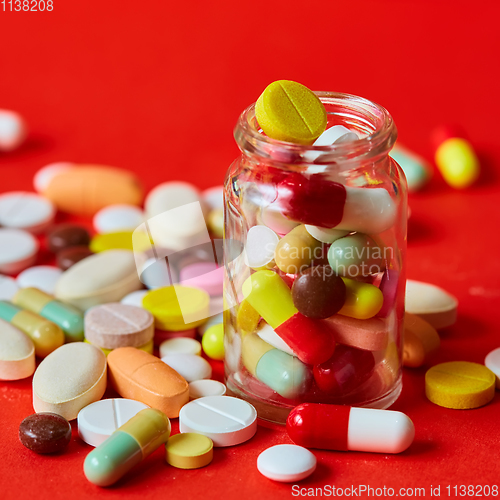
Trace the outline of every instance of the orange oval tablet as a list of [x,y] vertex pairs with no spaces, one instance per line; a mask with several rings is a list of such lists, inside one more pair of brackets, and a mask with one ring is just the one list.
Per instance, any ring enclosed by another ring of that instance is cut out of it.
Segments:
[[187,381],[174,370],[158,358],[148,353],[132,347],[121,347],[110,352],[107,359],[108,363],[109,383],[122,397],[139,401],[163,412],[170,418],[178,418],[180,409],[189,401],[189,387]]
[[121,169],[96,165],[80,165],[60,172],[52,178],[42,194],[48,198],[61,210],[73,214],[91,216],[104,207],[114,204],[125,204],[138,205],[142,202],[143,190],[136,176],[132,173]]

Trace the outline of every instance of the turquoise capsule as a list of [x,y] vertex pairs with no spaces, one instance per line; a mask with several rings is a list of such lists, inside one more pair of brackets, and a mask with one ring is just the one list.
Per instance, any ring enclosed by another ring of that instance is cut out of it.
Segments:
[[87,479],[98,486],[108,486],[113,484],[135,466],[168,440],[171,428],[169,419],[163,412],[150,408],[141,411],[119,428],[107,439],[100,445],[88,454],[84,462],[84,472]]
[[64,332],[66,342],[82,341],[84,336],[84,322],[82,312],[73,306],[57,300],[52,296],[36,288],[26,288],[17,292],[13,299],[14,304],[39,315],[58,325]]
[[[378,273],[385,269],[384,261],[387,256],[384,253],[385,249],[379,247],[375,241],[371,237],[361,233],[357,233],[353,235],[341,238],[332,243],[328,252],[328,262],[337,275],[351,278],[359,276],[366,276]],[[390,260],[390,252],[386,252],[388,256]]]
[[390,154],[390,155],[400,166],[405,174],[409,191],[412,192],[419,190],[428,182],[431,176],[431,168],[427,162],[422,158],[399,144],[396,144]]
[[0,319],[2,319],[10,323],[11,323],[14,317],[20,310],[19,308],[13,305],[13,304],[3,300],[0,300]]

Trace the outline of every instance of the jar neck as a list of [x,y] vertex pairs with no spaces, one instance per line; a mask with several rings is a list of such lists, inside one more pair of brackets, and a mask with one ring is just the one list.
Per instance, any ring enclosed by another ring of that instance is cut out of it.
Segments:
[[398,134],[393,119],[386,109],[375,103],[359,97],[347,94],[330,92],[315,92],[323,103],[327,113],[327,128],[336,125],[341,125],[358,134],[358,140],[326,146],[302,145],[275,140],[267,137],[259,126],[255,114],[255,103],[248,107],[240,116],[234,131],[235,140],[243,154],[259,162],[270,163],[283,169],[296,170],[309,165],[321,165],[342,170],[353,168],[360,164],[374,163],[386,157],[393,146]]

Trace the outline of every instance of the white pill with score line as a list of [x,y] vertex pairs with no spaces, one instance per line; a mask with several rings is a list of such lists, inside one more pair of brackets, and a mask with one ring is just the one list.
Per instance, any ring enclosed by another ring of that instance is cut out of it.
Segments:
[[78,432],[81,439],[91,446],[97,447],[103,442],[116,430],[137,414],[140,411],[150,407],[140,401],[118,398],[116,399],[106,399],[95,402],[83,408],[78,414],[77,420],[78,424]]
[[257,413],[254,407],[246,401],[228,396],[210,396],[193,400],[182,407],[179,416],[179,424],[180,432],[195,432],[211,438],[215,447],[225,447],[240,444],[250,439],[255,435],[257,428]]
[[305,448],[300,446],[287,444],[283,444],[270,447],[262,452],[257,459],[257,467],[260,473],[272,480],[280,482],[297,482],[309,476],[315,471],[317,463],[315,455]]

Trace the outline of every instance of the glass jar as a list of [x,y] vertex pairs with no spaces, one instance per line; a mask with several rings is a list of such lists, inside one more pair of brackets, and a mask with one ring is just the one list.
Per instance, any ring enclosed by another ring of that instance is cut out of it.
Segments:
[[292,408],[304,401],[387,409],[401,393],[402,336],[404,312],[407,201],[406,181],[401,169],[388,154],[395,142],[397,133],[393,120],[384,108],[363,98],[341,93],[317,92],[327,111],[328,128],[339,124],[353,132],[329,146],[306,146],[269,139],[259,128],[253,104],[242,113],[235,128],[235,139],[242,153],[229,168],[225,182],[225,241],[239,242],[243,250],[236,258],[226,258],[224,292],[226,307],[224,320],[226,384],[230,393],[251,402],[263,419],[283,424]]

